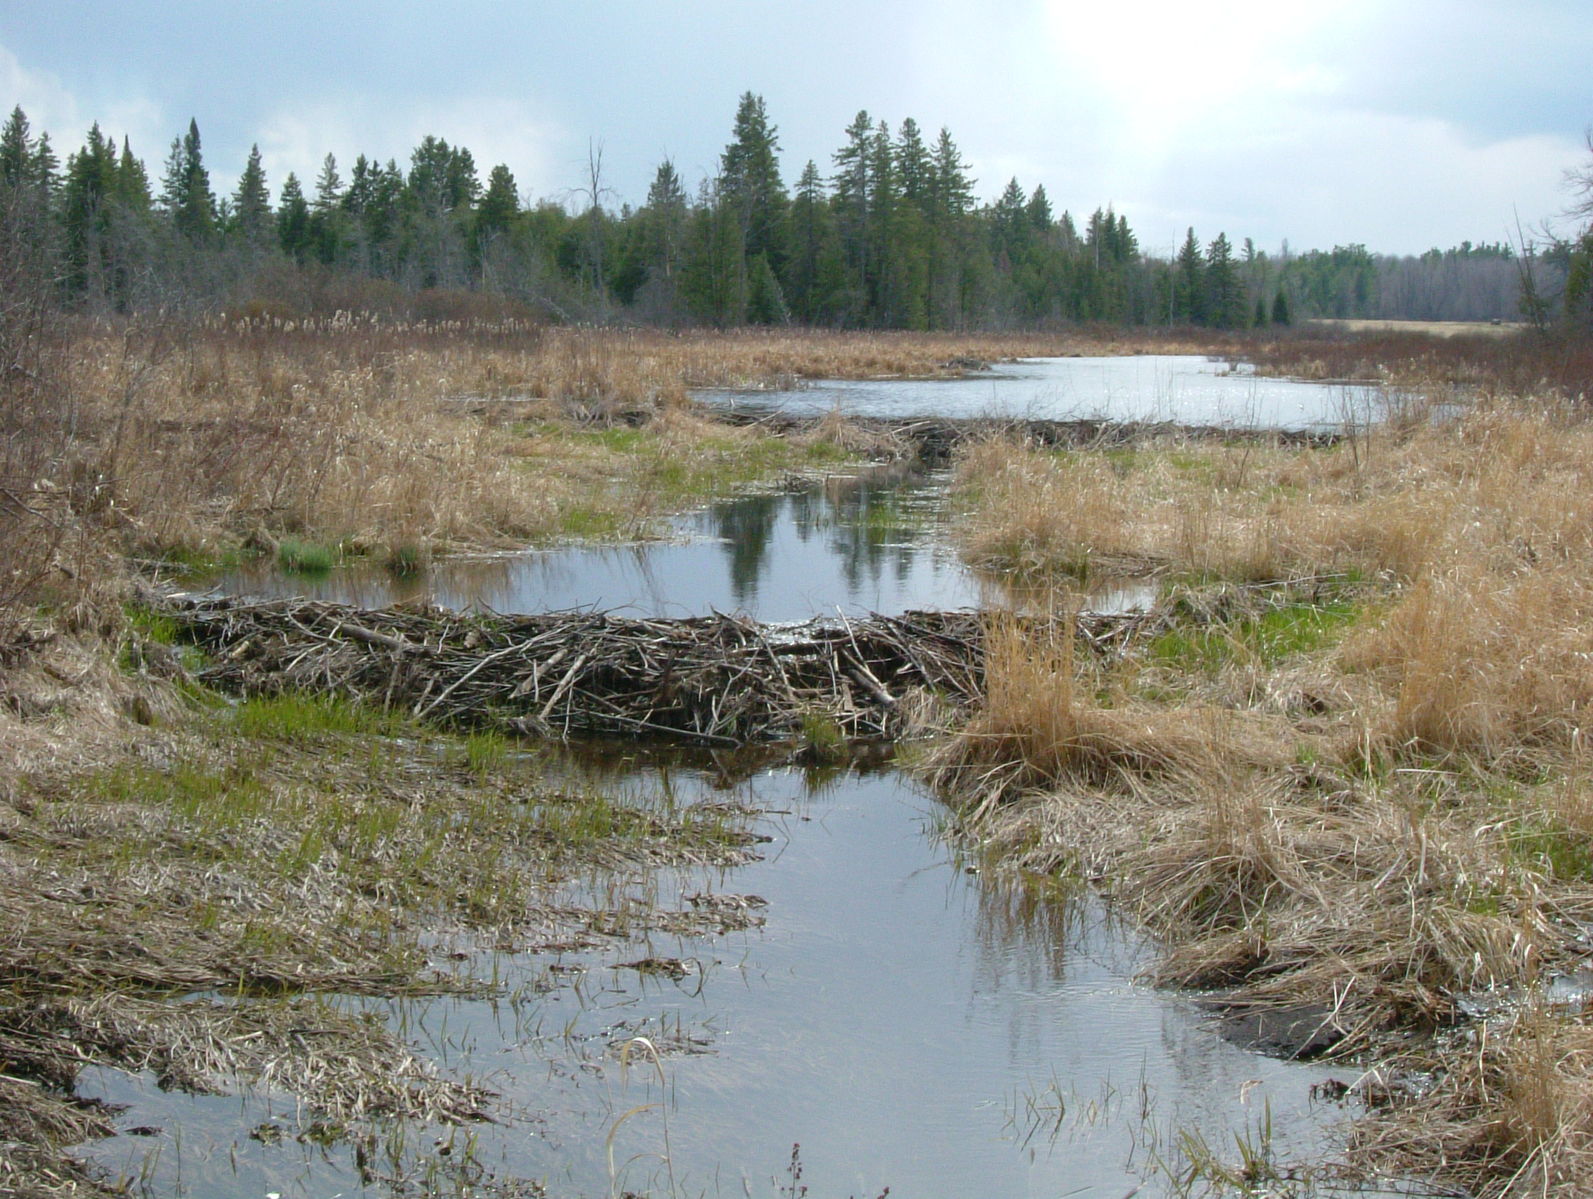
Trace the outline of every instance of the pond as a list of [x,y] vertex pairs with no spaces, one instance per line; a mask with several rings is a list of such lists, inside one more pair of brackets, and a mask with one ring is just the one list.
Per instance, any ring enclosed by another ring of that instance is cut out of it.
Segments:
[[223,592],[271,597],[301,595],[373,608],[422,598],[449,608],[529,613],[592,607],[625,615],[680,617],[720,612],[745,614],[761,621],[800,621],[824,614],[977,607],[999,589],[965,569],[936,530],[943,518],[945,477],[888,470],[838,476],[783,492],[733,498],[675,519],[669,539],[618,546],[572,546],[487,558],[447,559],[416,575],[397,578],[380,569],[349,567],[319,577],[283,574],[271,561],[248,564],[216,581]]
[[994,365],[988,370],[957,379],[921,381],[874,380],[817,382],[794,390],[777,392],[721,390],[699,393],[708,404],[755,412],[774,411],[792,415],[819,415],[835,409],[847,416],[907,420],[923,418],[1054,420],[1098,419],[1123,422],[1168,422],[1181,425],[1290,430],[1333,430],[1351,421],[1362,423],[1379,407],[1380,390],[1362,385],[1304,382],[1256,375],[1249,367],[1193,355],[1143,355],[1139,356],[1032,359]]
[[[638,804],[742,802],[760,810],[761,860],[725,873],[637,872],[586,879],[586,896],[682,909],[711,895],[756,912],[755,926],[717,936],[643,934],[596,949],[536,952],[477,946],[467,968],[498,986],[493,998],[342,1002],[375,1009],[446,1068],[486,1079],[517,1115],[507,1124],[412,1133],[438,1176],[473,1194],[461,1167],[546,1181],[550,1194],[878,1196],[1124,1195],[1178,1163],[1192,1143],[1232,1161],[1240,1145],[1284,1159],[1310,1157],[1343,1110],[1311,1099],[1329,1070],[1267,1059],[1228,1044],[1192,998],[1135,983],[1154,950],[1085,890],[989,879],[938,833],[945,809],[894,769],[817,774],[788,767],[730,772],[715,763],[625,744],[584,755],[531,746],[526,752]],[[439,565],[414,579],[341,569],[317,581],[251,568],[219,581],[226,592],[309,595],[374,607],[417,598],[508,613],[590,607],[670,616],[739,611],[765,621],[804,620],[821,613],[980,606],[1000,593],[961,567],[942,537],[945,477],[862,474],[776,494],[733,499],[679,519],[673,540],[619,548],[571,548]],[[149,1079],[100,1070],[85,1073],[82,1091],[129,1105],[118,1126],[162,1128],[158,1143],[121,1135],[86,1151],[162,1195],[315,1196],[363,1192],[347,1146],[260,1141],[250,1130],[295,1114],[291,1095],[168,1095]],[[989,377],[945,383],[828,384],[755,401],[822,411],[839,402],[868,415],[1030,413],[1041,403],[1090,410],[1131,390],[1135,413],[1194,420],[1217,414],[1271,415],[1273,381],[1220,373],[1204,360],[1074,360],[1000,366]],[[636,1049],[626,1069],[622,1046],[639,1035],[663,1051],[657,1069]],[[1133,606],[1147,597],[1132,590],[1097,600],[1097,606]],[[1311,420],[1327,418],[1334,393],[1322,388]]]

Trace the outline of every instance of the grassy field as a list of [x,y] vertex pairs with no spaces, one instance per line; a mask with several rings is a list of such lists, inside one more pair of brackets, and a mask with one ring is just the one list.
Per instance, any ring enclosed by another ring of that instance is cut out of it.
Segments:
[[[1404,390],[1390,422],[1318,448],[1155,439],[1134,447],[1064,452],[998,439],[971,447],[960,462],[961,548],[973,563],[1053,588],[1053,607],[1066,613],[1088,586],[1127,576],[1154,580],[1163,598],[1124,653],[1103,654],[1067,635],[995,616],[984,709],[937,753],[931,774],[960,810],[961,829],[993,863],[1096,880],[1167,945],[1157,981],[1218,991],[1234,1010],[1312,1014],[1358,1069],[1347,1163],[1353,1173],[1426,1178],[1476,1195],[1583,1194],[1593,1165],[1593,1028],[1580,1002],[1555,1001],[1549,983],[1587,969],[1593,904],[1593,798],[1585,726],[1593,683],[1593,436],[1581,398],[1549,386],[1521,395],[1496,378],[1468,392],[1462,410],[1433,408],[1457,399],[1452,376],[1419,381],[1420,359],[1383,364]],[[1504,379],[1529,368],[1507,359]]]

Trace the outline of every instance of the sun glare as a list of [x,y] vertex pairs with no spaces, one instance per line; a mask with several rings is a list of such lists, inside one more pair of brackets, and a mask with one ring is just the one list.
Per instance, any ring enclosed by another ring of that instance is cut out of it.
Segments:
[[1221,4],[1194,5],[1176,0],[1123,0],[1115,5],[1080,4],[1073,0],[1052,0],[1045,6],[1046,38],[1072,69],[1088,75],[1096,92],[1119,113],[1138,123],[1146,136],[1169,135],[1196,122],[1216,109],[1244,95],[1262,103],[1281,92],[1321,85],[1320,73],[1301,53],[1311,30],[1325,17],[1316,6],[1279,4],[1274,0],[1225,0]]

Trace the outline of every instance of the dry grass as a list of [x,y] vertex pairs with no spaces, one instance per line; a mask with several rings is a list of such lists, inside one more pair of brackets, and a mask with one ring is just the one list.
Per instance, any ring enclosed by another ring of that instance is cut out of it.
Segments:
[[[22,1078],[0,1135],[14,1135],[23,1147],[0,1155],[0,1183],[40,1196],[89,1184],[62,1164],[61,1147],[107,1131],[104,1115],[63,1102],[84,1064],[154,1071],[166,1086],[210,1092],[250,1085],[291,1091],[309,1117],[363,1138],[378,1120],[473,1121],[490,1106],[490,1093],[430,1066],[393,1031],[314,1000],[313,995],[472,993],[490,988],[456,960],[479,946],[596,946],[653,929],[721,928],[722,914],[645,908],[601,884],[608,871],[639,879],[661,865],[734,864],[746,857],[746,813],[728,807],[682,808],[665,799],[625,801],[549,783],[542,763],[511,754],[500,738],[448,738],[377,712],[292,696],[212,708],[143,673],[105,673],[112,652],[59,637],[4,679],[12,710],[0,717],[0,741],[11,754],[0,811],[0,915],[10,933],[0,945],[0,1084]],[[129,665],[166,663],[159,642],[139,638],[121,656]],[[176,1004],[165,996],[214,993],[229,997]]]
[[[1221,988],[1235,1004],[1328,1012],[1342,1053],[1363,1053],[1377,1068],[1358,1092],[1369,1108],[1351,1140],[1354,1166],[1436,1179],[1480,1195],[1583,1195],[1592,1152],[1593,1058],[1584,1016],[1523,1002],[1555,972],[1584,969],[1589,957],[1582,933],[1593,913],[1593,792],[1584,727],[1593,692],[1593,429],[1580,405],[1542,394],[1532,400],[1483,395],[1454,420],[1403,419],[1324,448],[1163,443],[1063,454],[1008,442],[978,446],[963,459],[964,552],[982,564],[1042,578],[1099,577],[1126,570],[1192,583],[1329,576],[1340,581],[1324,601],[1292,599],[1265,613],[1175,598],[1166,607],[1184,618],[1107,662],[1060,637],[996,642],[985,709],[943,749],[936,770],[962,806],[965,831],[1017,866],[1095,877],[1168,945],[1154,977],[1170,984]],[[1467,1023],[1471,1003],[1504,1002],[1485,1024]]]
[[[658,434],[658,454],[685,461],[706,441],[719,457],[760,440],[683,414],[688,388],[788,386],[800,378],[929,375],[959,372],[979,360],[1067,348],[1061,339],[759,333],[721,335],[545,328],[518,325],[404,326],[342,318],[326,322],[256,321],[193,327],[157,323],[71,326],[58,350],[58,387],[75,405],[72,436],[37,462],[17,493],[54,511],[42,530],[94,530],[134,554],[209,559],[240,545],[270,549],[287,536],[375,552],[517,543],[566,531],[571,510],[609,505],[617,492],[645,508],[659,489],[635,478],[636,458],[571,433],[627,425]],[[831,430],[827,444],[852,449],[856,439]]]

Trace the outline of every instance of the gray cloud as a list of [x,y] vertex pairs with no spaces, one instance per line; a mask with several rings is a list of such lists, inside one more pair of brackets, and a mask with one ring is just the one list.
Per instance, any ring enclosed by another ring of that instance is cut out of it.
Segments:
[[1013,175],[1079,215],[1113,202],[1155,250],[1178,239],[1184,227],[1300,247],[1358,240],[1394,252],[1498,236],[1513,205],[1533,222],[1562,208],[1561,172],[1582,157],[1581,132],[1593,112],[1583,79],[1593,46],[1593,5],[1548,0],[1505,6],[1489,0],[1346,0],[1324,3],[1025,0],[978,6],[952,1],[758,4],[744,0],[506,5],[477,0],[443,6],[400,0],[252,4],[4,0],[0,5],[0,79],[63,150],[78,145],[90,119],[129,135],[153,170],[191,115],[198,118],[216,183],[230,189],[251,142],[260,142],[274,185],[291,169],[312,178],[325,152],[404,159],[426,131],[470,147],[482,169],[504,160],[527,191],[556,198],[581,184],[589,143],[603,145],[606,180],[620,198],[639,203],[655,165],[668,154],[690,180],[714,171],[741,91],[761,92],[780,130],[788,178],[810,157],[824,170],[859,108],[896,125],[910,114],[930,132],[949,125],[990,197]]

